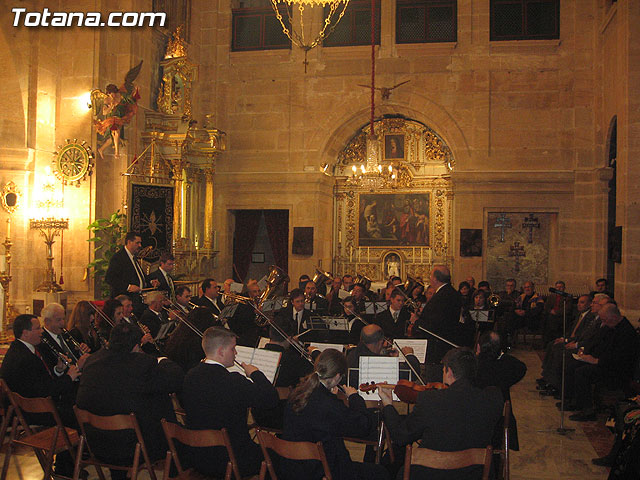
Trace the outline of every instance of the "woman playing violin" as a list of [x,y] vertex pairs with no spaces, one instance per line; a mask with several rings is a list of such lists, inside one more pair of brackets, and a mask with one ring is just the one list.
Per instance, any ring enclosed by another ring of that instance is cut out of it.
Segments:
[[[290,441],[322,442],[333,478],[337,480],[352,480],[363,479],[380,480],[389,478],[388,473],[381,465],[353,462],[345,445],[342,437],[367,437],[376,427],[377,421],[367,410],[365,402],[353,387],[342,387],[347,397],[348,407],[336,397],[339,385],[347,372],[347,361],[343,354],[333,349],[326,349],[316,360],[313,373],[304,378],[289,397],[289,401],[284,414],[284,427],[283,438]],[[285,461],[282,466],[282,479],[318,479],[323,477],[322,467],[316,462],[299,462]]]

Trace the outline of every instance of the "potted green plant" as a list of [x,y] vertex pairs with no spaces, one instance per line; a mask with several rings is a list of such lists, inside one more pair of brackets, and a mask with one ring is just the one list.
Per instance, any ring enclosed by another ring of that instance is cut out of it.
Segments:
[[105,275],[111,258],[123,244],[123,240],[126,233],[126,215],[118,210],[109,217],[97,219],[86,227],[94,235],[87,240],[94,243],[94,260],[87,266],[91,273],[91,276],[97,279],[102,298],[108,297],[110,293],[110,288],[108,284],[101,282]]

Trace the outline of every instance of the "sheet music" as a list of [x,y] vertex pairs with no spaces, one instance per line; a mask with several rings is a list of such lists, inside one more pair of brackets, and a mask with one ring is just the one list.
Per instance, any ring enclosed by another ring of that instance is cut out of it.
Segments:
[[329,349],[333,349],[337,350],[341,352],[344,350],[344,345],[342,344],[324,343],[320,343],[312,342],[311,341],[310,346],[316,348],[322,352],[325,350]]
[[378,314],[379,313],[389,309],[389,305],[386,303],[388,302],[376,302],[376,306]]
[[470,310],[469,312],[472,319],[476,322],[481,322],[485,323],[490,322],[489,317],[489,311],[485,310]]
[[244,285],[241,283],[232,282],[230,286],[230,291],[234,293],[238,293],[238,294],[242,292]]
[[426,359],[427,345],[428,339],[395,339],[395,343],[401,348],[406,347],[410,347],[414,349],[414,354],[418,359],[421,363],[425,363]]
[[270,341],[269,338],[265,337],[260,337],[260,339],[257,348],[262,349]]
[[235,304],[224,307],[220,313],[219,317],[222,318],[230,318],[234,315],[236,310],[238,306],[238,304]]
[[[359,360],[359,384],[375,382],[373,383],[379,383],[386,382],[390,384],[397,384],[399,377],[399,361],[398,357],[383,357],[361,356]],[[380,400],[379,394],[376,392],[365,393],[358,390],[361,397],[367,400]],[[399,401],[395,393],[392,399]]]
[[[242,362],[256,366],[267,378],[272,383],[274,383],[278,369],[281,356],[281,352],[278,352],[242,346],[236,346],[237,355],[236,356],[236,361],[242,364]],[[235,364],[233,366],[226,368],[231,372],[238,372],[244,376],[244,370]]]
[[345,317],[324,317],[325,322],[328,326],[329,330],[344,331],[349,332],[349,320]]
[[338,295],[339,299],[343,300],[352,294],[349,292],[341,288],[338,292]]

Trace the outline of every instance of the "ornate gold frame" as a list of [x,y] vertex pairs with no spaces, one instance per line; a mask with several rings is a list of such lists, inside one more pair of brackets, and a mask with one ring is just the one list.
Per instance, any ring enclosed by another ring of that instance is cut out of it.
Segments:
[[[16,185],[13,181],[10,181],[6,184],[5,184],[2,190],[0,199],[0,203],[3,209],[10,214],[13,215],[20,205],[21,194]],[[12,205],[10,205],[7,197],[11,195],[15,195],[15,203]]]

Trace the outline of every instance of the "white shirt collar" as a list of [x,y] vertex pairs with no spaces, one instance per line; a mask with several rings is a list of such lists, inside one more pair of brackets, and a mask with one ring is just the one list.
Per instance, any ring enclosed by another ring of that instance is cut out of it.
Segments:
[[222,364],[221,363],[211,359],[206,358],[204,361],[205,364],[215,365],[219,365],[226,369],[228,367],[226,367]]
[[435,293],[436,293],[442,288],[446,285],[448,284],[446,283],[444,283],[444,284],[437,288]]
[[29,350],[30,350],[32,354],[35,354],[35,346],[21,339],[17,339],[21,342],[25,345],[26,345]]
[[47,329],[48,328],[44,327],[43,328],[60,346],[60,343],[62,339],[60,335],[55,334]]

